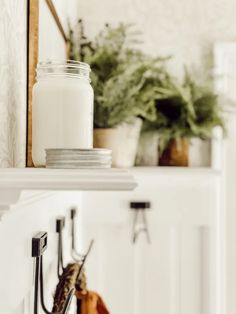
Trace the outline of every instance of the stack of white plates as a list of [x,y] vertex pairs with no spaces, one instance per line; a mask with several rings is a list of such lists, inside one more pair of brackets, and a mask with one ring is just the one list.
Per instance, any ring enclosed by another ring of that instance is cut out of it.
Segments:
[[110,168],[112,163],[112,154],[111,150],[107,149],[46,149],[46,168],[56,168],[67,169],[80,168],[89,169],[94,168],[92,169],[99,168]]

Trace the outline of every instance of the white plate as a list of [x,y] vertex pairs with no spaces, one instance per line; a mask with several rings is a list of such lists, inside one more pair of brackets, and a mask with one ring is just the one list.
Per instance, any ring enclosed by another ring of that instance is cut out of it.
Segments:
[[45,149],[47,155],[59,155],[63,154],[67,155],[67,154],[90,155],[109,155],[113,152],[109,149]]
[[62,161],[60,160],[67,161],[71,160],[78,161],[111,161],[112,159],[112,157],[110,156],[71,156],[67,155],[69,156],[46,156],[46,160],[51,161]]
[[64,165],[46,165],[46,168],[55,169],[106,169],[111,168],[111,165],[95,166],[80,166],[71,164],[68,164]]
[[71,160],[73,161],[46,161],[46,164],[49,165],[66,165],[70,164],[73,165],[71,164],[86,166],[92,165],[90,166],[97,165],[109,165],[111,164],[111,160],[110,162],[105,161],[103,162],[94,161],[90,162],[91,161],[87,162],[75,161]]

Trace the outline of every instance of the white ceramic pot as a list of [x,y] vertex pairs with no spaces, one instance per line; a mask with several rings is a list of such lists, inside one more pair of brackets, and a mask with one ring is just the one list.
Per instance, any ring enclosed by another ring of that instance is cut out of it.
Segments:
[[94,129],[94,148],[108,148],[112,150],[112,166],[120,168],[128,168],[134,166],[137,152],[139,138],[142,124],[142,120],[139,118],[133,118],[129,122],[123,123],[116,128],[110,129]]
[[140,139],[139,142],[137,155],[136,160],[136,165],[139,166],[157,166],[158,162],[158,135],[157,131],[147,131],[149,132],[145,132],[141,133]]

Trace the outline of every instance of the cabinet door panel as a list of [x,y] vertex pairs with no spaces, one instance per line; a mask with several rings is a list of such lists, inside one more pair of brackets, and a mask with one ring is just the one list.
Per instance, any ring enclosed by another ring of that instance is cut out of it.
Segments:
[[[160,180],[148,183],[141,180],[137,191],[124,193],[93,193],[83,197],[83,221],[82,225],[85,243],[92,237],[97,240],[87,268],[89,287],[101,293],[109,307],[112,314],[213,314],[219,313],[216,305],[217,287],[217,264],[216,260],[217,248],[216,231],[217,201],[215,195],[217,191],[217,181],[206,180],[200,184],[182,182],[178,185],[174,182],[162,184]],[[151,244],[147,243],[145,234],[141,234],[136,244],[132,244],[132,230],[133,214],[129,207],[129,201],[147,200],[152,202],[152,209],[147,211],[147,215],[151,237]]]
[[97,241],[87,267],[89,288],[99,291],[104,297],[112,313],[135,314],[163,313],[170,314],[209,314],[209,289],[208,285],[209,275],[209,258],[207,250],[208,242],[208,227],[190,227],[155,225],[151,225],[151,232],[156,235],[152,237],[152,244],[147,244],[145,236],[141,236],[137,244],[132,245],[130,235],[130,226],[104,226],[97,227],[86,225],[86,237],[96,236]]

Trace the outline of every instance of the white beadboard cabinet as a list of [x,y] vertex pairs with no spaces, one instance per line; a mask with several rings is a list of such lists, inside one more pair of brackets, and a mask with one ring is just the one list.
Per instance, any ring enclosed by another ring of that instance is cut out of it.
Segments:
[[[33,314],[33,290],[34,268],[34,262],[31,256],[31,241],[33,236],[40,231],[48,231],[48,248],[44,255],[45,284],[46,284],[45,290],[46,302],[49,308],[51,307],[52,297],[57,280],[56,275],[57,251],[56,216],[66,215],[70,206],[77,206],[81,205],[81,193],[69,192],[63,192],[57,193],[53,192],[25,191],[22,195],[20,200],[14,205],[12,205],[9,211],[5,213],[0,222],[0,314]],[[69,244],[68,222],[64,234],[64,238],[68,240],[66,242],[65,253],[68,261],[69,251]],[[39,314],[43,313],[40,310]]]
[[[224,305],[224,219],[224,214],[222,182],[222,174],[220,170],[205,168],[155,168],[132,168],[129,173],[122,170],[89,171],[34,169],[0,169],[0,210],[2,217],[0,221],[0,313],[9,314],[32,314],[32,301],[34,265],[31,255],[31,240],[33,235],[39,231],[48,231],[49,241],[45,257],[45,284],[46,304],[50,307],[56,282],[57,236],[55,232],[55,220],[58,215],[67,215],[67,221],[64,232],[65,261],[70,262],[70,232],[69,209],[76,206],[80,214],[76,216],[77,232],[77,247],[81,252],[85,251],[90,240],[94,239],[95,243],[86,267],[88,287],[100,293],[112,314],[225,314]],[[132,231],[133,213],[129,208],[129,201],[151,201],[152,207],[147,213],[152,244],[148,244],[144,235],[140,235],[136,244],[132,244]],[[75,314],[74,303],[69,314]]]
[[[45,295],[47,307],[51,309],[53,293],[58,279],[56,278],[57,250],[56,218],[62,215],[67,217],[65,230],[63,235],[64,241],[64,256],[65,262],[71,262],[70,247],[71,243],[69,214],[70,209],[75,207],[82,208],[83,191],[102,191],[106,190],[119,191],[131,190],[135,188],[137,184],[131,174],[124,170],[62,170],[40,169],[0,169],[0,284],[0,314],[33,314],[33,294],[34,262],[31,256],[31,245],[32,237],[37,233],[41,231],[48,231],[48,247],[44,255],[45,289]],[[82,240],[82,235],[80,226],[78,230],[78,245]],[[75,313],[73,303],[69,314]],[[78,223],[81,226],[82,221],[79,216]],[[39,314],[43,312],[39,310]]]
[[[96,240],[95,247],[88,262],[87,268],[89,287],[101,293],[105,300],[112,314],[224,314],[224,217],[221,172],[213,169],[137,168],[132,171],[139,185],[133,192],[125,192],[121,194],[92,192],[83,194],[82,211],[82,225],[85,243],[92,237]],[[152,244],[148,244],[143,234],[134,246],[131,241],[133,212],[129,208],[129,201],[148,201],[152,202],[152,208],[147,212]]]

